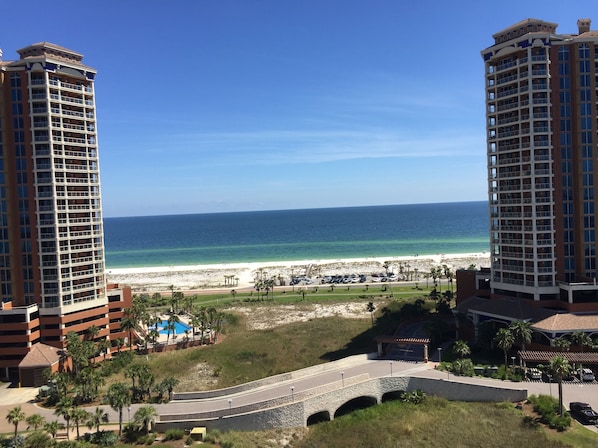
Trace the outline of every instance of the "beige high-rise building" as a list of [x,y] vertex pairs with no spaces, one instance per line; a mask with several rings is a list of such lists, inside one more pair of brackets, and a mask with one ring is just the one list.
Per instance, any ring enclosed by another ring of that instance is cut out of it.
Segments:
[[515,297],[545,307],[566,309],[572,311],[598,311],[596,230],[598,205],[598,138],[597,107],[598,69],[598,31],[590,31],[590,19],[579,19],[577,34],[558,34],[557,24],[535,19],[527,19],[494,34],[494,44],[481,52],[485,65],[485,78],[488,178],[490,213],[491,269],[490,288],[493,297]]
[[82,335],[92,325],[99,329],[96,339],[110,338],[109,300],[104,272],[105,267],[94,84],[96,70],[83,64],[81,54],[47,42],[42,42],[17,50],[20,58],[14,61],[2,61],[0,52],[0,294],[2,305],[0,312],[0,377],[15,377],[18,364],[37,342],[63,349],[66,334],[72,330]]

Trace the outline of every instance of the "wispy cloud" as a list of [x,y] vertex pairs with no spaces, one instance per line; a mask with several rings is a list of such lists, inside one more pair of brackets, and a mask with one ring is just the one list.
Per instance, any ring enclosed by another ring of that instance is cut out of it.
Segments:
[[296,163],[312,164],[361,159],[402,158],[456,157],[471,154],[472,148],[484,148],[483,136],[475,135],[425,135],[417,136],[398,133],[363,131],[275,131],[238,132],[232,133],[204,133],[179,136],[171,141],[169,151],[174,150],[202,160],[202,166],[245,165],[270,165]]

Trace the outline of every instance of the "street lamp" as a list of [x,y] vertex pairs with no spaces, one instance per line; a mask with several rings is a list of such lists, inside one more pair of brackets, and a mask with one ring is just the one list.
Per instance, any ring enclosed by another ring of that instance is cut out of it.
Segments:
[[511,357],[512,361],[512,367],[514,370],[515,365],[515,361],[516,357],[514,356]]
[[229,409],[229,415],[232,414],[232,399],[228,399]]
[[344,389],[344,371],[339,374],[341,374],[342,386]]
[[440,347],[438,348],[437,348],[439,356],[439,365],[442,361],[442,357],[441,356],[442,352],[442,348]]
[[392,378],[393,374],[393,362],[394,361],[390,360],[390,375]]
[[131,406],[128,406],[127,411],[128,409],[128,421],[130,424],[130,418]]
[[292,399],[293,402],[294,400],[294,386],[290,386],[291,393]]

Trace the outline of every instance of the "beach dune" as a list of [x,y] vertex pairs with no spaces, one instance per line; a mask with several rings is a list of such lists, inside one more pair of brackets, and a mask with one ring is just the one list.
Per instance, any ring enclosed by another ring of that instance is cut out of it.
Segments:
[[288,285],[292,276],[318,277],[328,275],[363,274],[367,275],[385,271],[385,263],[392,272],[412,272],[412,276],[421,278],[433,268],[446,265],[453,271],[473,265],[477,267],[486,267],[490,265],[490,257],[487,252],[467,254],[444,254],[398,257],[375,257],[328,260],[315,260],[260,262],[180,266],[167,266],[111,269],[107,270],[107,282],[131,286],[135,293],[169,291],[172,285],[176,290],[188,291],[208,289],[237,289],[252,288],[256,279],[260,276],[282,280]]

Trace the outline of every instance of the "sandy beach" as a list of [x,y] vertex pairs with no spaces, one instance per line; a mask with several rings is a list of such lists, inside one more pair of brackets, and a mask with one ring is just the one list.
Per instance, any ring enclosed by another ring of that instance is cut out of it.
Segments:
[[253,287],[255,278],[261,275],[265,278],[281,279],[288,285],[292,276],[319,277],[329,275],[364,274],[368,275],[385,271],[384,263],[390,264],[389,270],[396,273],[409,271],[421,279],[425,273],[429,273],[431,268],[446,265],[453,271],[473,265],[477,267],[488,267],[490,263],[490,256],[488,252],[483,253],[426,255],[399,257],[378,257],[326,260],[312,260],[223,264],[183,266],[173,266],[107,269],[107,282],[131,286],[135,293],[150,292],[169,292],[171,284],[178,290],[187,291],[207,289],[240,289]]

